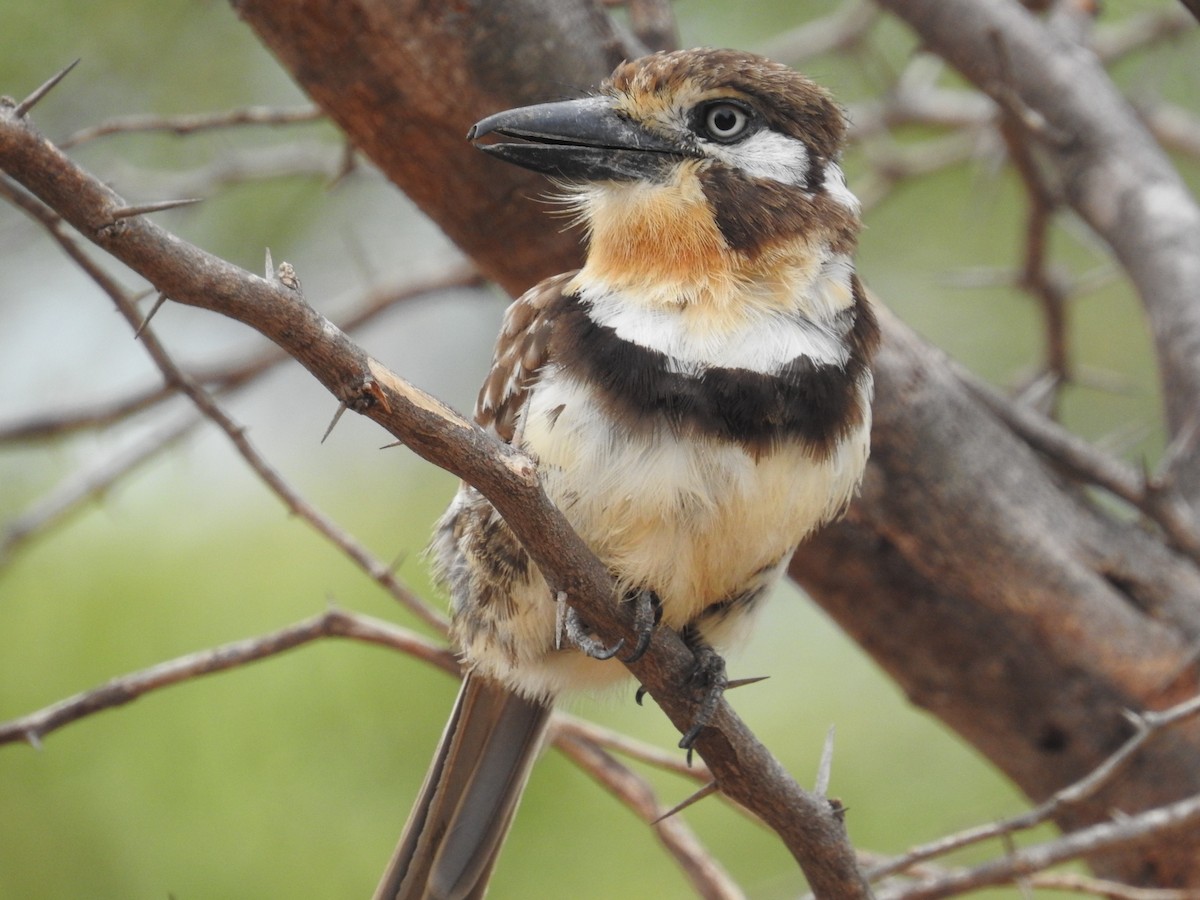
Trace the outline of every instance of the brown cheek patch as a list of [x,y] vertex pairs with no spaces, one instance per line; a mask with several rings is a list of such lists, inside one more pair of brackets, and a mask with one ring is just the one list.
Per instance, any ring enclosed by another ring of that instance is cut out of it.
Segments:
[[759,179],[753,179],[724,167],[713,167],[700,172],[699,179],[703,192],[715,211],[715,222],[726,243],[752,260],[767,250],[783,242],[800,241],[811,245],[827,244],[836,252],[848,253],[853,250],[860,224],[854,213],[820,193],[812,194],[800,187]]

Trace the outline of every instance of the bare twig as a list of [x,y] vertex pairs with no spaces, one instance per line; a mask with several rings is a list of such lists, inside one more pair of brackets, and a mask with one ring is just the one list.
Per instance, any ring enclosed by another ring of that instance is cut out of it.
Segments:
[[880,16],[880,12],[876,4],[867,0],[854,0],[839,5],[828,15],[810,20],[799,26],[772,38],[759,49],[763,55],[797,65],[813,57],[833,52],[847,52],[862,44]]
[[559,731],[556,735],[556,746],[607,790],[613,794],[647,823],[654,823],[654,832],[685,874],[699,896],[713,900],[735,900],[744,896],[728,874],[702,846],[686,823],[678,817],[662,818],[662,808],[649,784],[599,746],[575,732]]
[[1200,890],[1161,888],[1141,888],[1116,882],[1076,874],[1060,873],[1040,873],[1029,878],[1029,883],[1033,886],[1042,889],[1077,893],[1109,900],[1200,900]]
[[1000,128],[1014,166],[1025,188],[1027,204],[1023,266],[1017,284],[1036,300],[1042,315],[1044,343],[1044,357],[1041,370],[1037,376],[1048,375],[1053,389],[1047,396],[1048,404],[1041,410],[1054,417],[1057,410],[1059,391],[1072,380],[1066,305],[1071,291],[1062,276],[1052,270],[1049,260],[1049,234],[1060,200],[1058,191],[1050,185],[1040,170],[1029,143],[1026,131],[1013,121],[1007,112],[1001,119]]
[[1196,23],[1189,11],[1200,7],[1198,0],[1181,0],[1181,6],[1187,6],[1187,10],[1170,4],[1126,17],[1097,29],[1093,43],[1096,54],[1105,64],[1109,65],[1128,55],[1145,50],[1196,28]]
[[1078,804],[1094,795],[1113,780],[1139,751],[1154,737],[1165,729],[1200,714],[1200,695],[1164,711],[1151,711],[1127,715],[1135,727],[1135,733],[1118,749],[1084,778],[1056,792],[1047,800],[1030,810],[1015,816],[948,836],[915,848],[887,862],[873,867],[867,874],[872,881],[906,870],[913,866],[983,841],[1011,835],[1018,831],[1027,830],[1050,820],[1064,807]]
[[1033,409],[1005,398],[984,382],[960,367],[956,367],[959,378],[1010,428],[1031,446],[1083,480],[1102,488],[1130,504],[1162,528],[1175,548],[1200,565],[1200,525],[1188,504],[1166,484],[1151,491],[1146,477],[1112,457],[1098,451],[1081,438],[1062,428]]
[[292,178],[315,179],[325,185],[333,185],[355,170],[356,161],[352,151],[348,156],[344,146],[318,141],[303,141],[263,147],[240,147],[222,151],[206,163],[181,171],[171,171],[134,165],[118,160],[109,164],[108,171],[109,176],[124,183],[136,183],[145,194],[197,196],[209,197],[226,188],[247,183]]
[[1135,846],[1150,840],[1158,840],[1171,833],[1200,824],[1200,794],[1113,822],[1100,824],[1068,834],[1058,839],[1015,850],[1004,857],[976,866],[921,879],[911,884],[882,889],[876,893],[877,900],[937,900],[993,885],[1011,883],[1058,864],[1115,848]]
[[555,732],[569,732],[581,739],[666,771],[699,782],[711,781],[712,774],[704,764],[688,766],[679,754],[671,753],[596,724],[558,711],[554,718]]
[[173,116],[141,115],[114,118],[77,131],[65,139],[60,145],[66,149],[110,135],[155,132],[167,132],[182,136],[204,131],[250,125],[277,126],[318,121],[324,119],[324,113],[316,106],[281,108],[252,106],[211,113],[196,113]]
[[400,627],[360,614],[331,609],[322,614],[267,634],[210,648],[170,660],[140,671],[117,677],[98,687],[78,694],[31,714],[0,725],[0,744],[24,741],[36,747],[47,734],[87,716],[128,703],[148,693],[205,675],[236,668],[324,638],[339,637],[390,647],[435,665],[452,674],[458,675],[458,665],[451,651]]
[[36,537],[45,533],[94,500],[103,496],[117,483],[180,442],[202,423],[202,417],[193,413],[155,429],[132,444],[70,475],[20,515],[6,522],[0,537],[0,569],[8,564],[20,549]]
[[958,132],[912,145],[899,144],[886,137],[876,138],[864,145],[864,153],[870,167],[868,173],[852,187],[866,213],[883,202],[903,181],[929,175],[966,162],[979,154],[981,143],[976,135],[966,132]]

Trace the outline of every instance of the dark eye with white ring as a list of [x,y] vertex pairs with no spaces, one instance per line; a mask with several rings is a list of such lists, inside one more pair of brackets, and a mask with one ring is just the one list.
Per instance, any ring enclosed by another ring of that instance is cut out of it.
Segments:
[[702,109],[702,125],[705,136],[722,143],[733,143],[745,135],[751,122],[750,114],[740,105],[730,102],[715,102]]

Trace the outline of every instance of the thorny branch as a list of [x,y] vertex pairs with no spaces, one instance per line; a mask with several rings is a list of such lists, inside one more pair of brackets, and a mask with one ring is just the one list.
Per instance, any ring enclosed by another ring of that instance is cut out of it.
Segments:
[[139,115],[115,118],[78,130],[59,144],[65,150],[111,135],[165,132],[180,136],[206,131],[250,125],[278,126],[319,121],[326,117],[318,107],[278,108],[254,106],[220,112],[171,116]]
[[445,620],[403,585],[389,568],[371,554],[353,537],[310,503],[254,448],[242,429],[217,404],[211,395],[180,370],[142,318],[133,299],[108,275],[88,257],[62,229],[63,222],[56,213],[28,195],[12,189],[0,179],[0,192],[40,222],[74,262],[81,267],[110,298],[138,336],[168,385],[189,398],[201,414],[220,428],[263,483],[280,498],[291,512],[307,522],[386,591],[421,619],[439,630],[445,630]]
[[263,636],[237,641],[170,660],[141,671],[114,678],[102,686],[81,693],[26,716],[0,724],[0,744],[24,741],[38,748],[46,735],[84,717],[128,703],[150,692],[207,675],[240,667],[323,638],[341,637],[388,647],[433,664],[454,675],[458,674],[458,663],[446,648],[395,625],[356,613],[330,609],[324,613]]
[[894,874],[907,871],[918,865],[983,841],[1006,838],[1020,831],[1028,830],[1053,819],[1064,806],[1077,804],[1093,796],[1120,774],[1146,744],[1164,730],[1200,714],[1200,697],[1195,697],[1167,710],[1127,715],[1136,728],[1134,734],[1106,760],[1081,780],[1054,793],[1048,800],[1021,814],[939,839],[928,844],[913,848],[892,860],[872,866],[867,873],[870,880],[876,881]]
[[555,737],[556,747],[582,768],[644,821],[654,827],[655,835],[681,868],[699,896],[712,900],[736,900],[745,896],[725,871],[701,845],[691,829],[677,816],[660,819],[664,811],[649,784],[600,746],[568,731],[558,731]]
[[877,892],[877,900],[935,900],[994,885],[1013,883],[1055,865],[1098,853],[1117,845],[1127,846],[1153,840],[1161,840],[1175,831],[1193,828],[1200,822],[1200,795],[1186,798],[1168,806],[1151,810],[1113,822],[1100,824],[1068,834],[1058,839],[1015,850],[995,860],[976,866],[918,880],[911,884],[881,889]]

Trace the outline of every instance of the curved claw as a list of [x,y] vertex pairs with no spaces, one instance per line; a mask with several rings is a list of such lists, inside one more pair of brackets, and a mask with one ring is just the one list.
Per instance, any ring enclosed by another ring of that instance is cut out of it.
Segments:
[[635,612],[634,629],[637,636],[637,642],[630,654],[620,660],[625,663],[634,663],[643,656],[650,645],[656,625],[661,614],[661,604],[657,597],[650,591],[640,591],[635,598]]
[[606,660],[612,658],[621,650],[625,642],[623,638],[611,647],[607,647],[589,634],[579,617],[577,612],[571,607],[566,607],[564,620],[566,634],[573,643],[588,656],[598,660]]
[[701,731],[709,724],[717,710],[728,684],[725,672],[725,664],[723,659],[713,648],[702,642],[697,642],[692,645],[696,661],[696,668],[692,677],[698,693],[702,692],[698,708],[691,726],[681,739],[678,746],[687,751],[687,762],[691,765],[694,744]]

